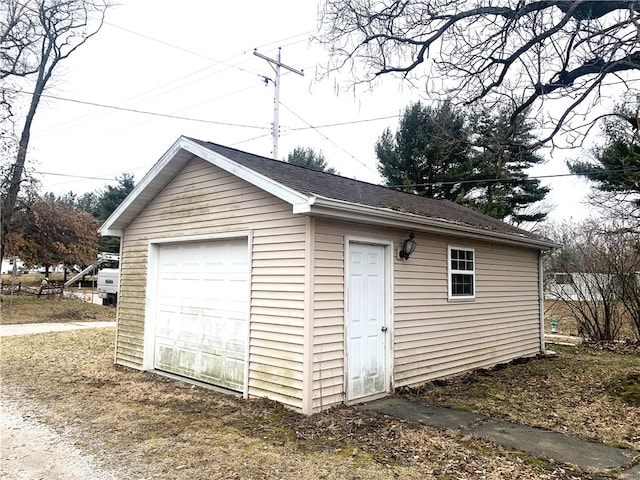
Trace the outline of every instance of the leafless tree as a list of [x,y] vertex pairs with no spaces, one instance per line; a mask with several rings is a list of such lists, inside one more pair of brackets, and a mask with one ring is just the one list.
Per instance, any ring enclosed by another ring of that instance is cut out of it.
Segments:
[[[101,29],[108,5],[105,0],[3,0],[0,5],[0,76],[3,80],[3,91],[10,93],[17,93],[6,86],[9,80],[21,79],[16,84],[25,84],[31,94],[26,114],[23,121],[16,148],[15,160],[11,163],[7,176],[3,180],[6,184],[2,201],[1,224],[3,237],[9,232],[21,185],[25,178],[25,165],[33,121],[43,93],[61,61],[68,57]],[[0,257],[3,248],[0,243]]]
[[37,72],[37,62],[34,58],[37,54],[39,31],[37,24],[37,15],[32,4],[18,0],[7,0],[2,7],[2,16],[0,20],[0,78],[12,76],[26,76]]
[[610,218],[614,218],[623,223],[635,227],[636,231],[640,232],[640,209],[639,194],[630,192],[626,193],[603,192],[594,189],[588,193],[587,202],[601,212],[603,216]]
[[[639,90],[640,48],[640,3],[636,0],[528,0],[379,0],[326,0],[322,9],[319,41],[326,45],[332,57],[328,72],[351,68],[355,76],[354,84],[375,82],[378,77],[396,74],[407,80],[424,85],[431,97],[440,95],[457,98],[468,105],[479,102],[508,104],[514,121],[526,109],[534,109],[544,131],[541,142],[556,146],[559,132],[571,145],[582,139],[597,117],[591,109],[616,89]],[[544,106],[553,100],[555,109]]]
[[616,224],[605,225],[601,222],[589,221],[579,225],[564,224],[558,227],[551,235],[564,245],[563,249],[554,253],[547,261],[546,291],[548,295],[564,304],[577,321],[579,333],[590,340],[599,341],[614,341],[620,338],[624,323],[624,315],[631,320],[631,326],[640,340],[640,237],[629,228]]
[[590,181],[592,189],[588,198],[590,204],[602,212],[603,216],[616,219],[636,228],[640,233],[640,130],[640,106],[638,98],[623,98],[621,103],[614,108],[613,115],[601,121],[601,143],[593,147],[586,158],[567,162],[569,171]]

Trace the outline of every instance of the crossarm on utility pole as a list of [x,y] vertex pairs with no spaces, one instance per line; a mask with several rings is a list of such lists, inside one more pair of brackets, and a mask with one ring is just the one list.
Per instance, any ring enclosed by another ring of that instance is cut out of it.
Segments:
[[274,159],[278,160],[278,148],[279,126],[279,107],[280,85],[280,69],[284,68],[299,75],[304,76],[303,70],[298,70],[281,62],[281,49],[279,46],[277,59],[273,59],[258,52],[254,49],[254,55],[267,61],[273,67],[275,72],[274,89],[274,119],[272,127],[273,147],[272,155]]

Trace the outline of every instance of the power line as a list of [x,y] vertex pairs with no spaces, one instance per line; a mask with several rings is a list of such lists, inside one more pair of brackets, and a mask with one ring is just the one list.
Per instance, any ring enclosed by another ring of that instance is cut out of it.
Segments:
[[34,171],[34,173],[42,175],[56,176],[63,177],[80,179],[89,180],[98,180],[111,182],[112,181],[119,181],[116,179],[107,178],[103,177],[83,176],[79,175],[65,174],[52,172]]
[[[217,65],[210,65],[206,67],[193,72],[123,100],[123,102],[131,102],[140,98],[133,105],[161,96],[165,95],[170,92],[181,89],[212,76],[224,72],[226,69],[215,71],[190,82],[178,85],[169,90],[161,91],[152,96],[147,95],[153,92],[164,89],[164,88],[182,81],[211,69]],[[233,56],[224,61],[220,61],[199,53],[172,44],[125,28],[108,22],[104,22],[114,27],[163,45],[209,60],[221,65],[255,76],[262,77],[260,74],[244,69],[232,64],[228,63],[231,60],[244,56],[248,52],[244,52]],[[58,130],[65,125],[74,124],[84,118],[89,117],[99,112],[93,112],[65,122],[45,131],[54,130]],[[282,40],[285,41],[307,35],[314,32],[305,32]],[[291,42],[286,45],[290,45],[301,42],[300,40],[295,42]],[[240,64],[249,61],[246,57]],[[258,86],[257,84],[250,88],[254,88]],[[264,44],[267,46],[272,44]]]
[[129,33],[146,39],[169,47],[193,55],[225,66],[234,69],[257,76],[258,74],[229,63],[215,59],[203,54],[163,41],[140,33],[108,22],[104,23],[116,28],[125,31]]
[[397,118],[401,116],[398,114],[389,116],[372,118],[371,119],[355,120],[351,121],[320,125],[313,126],[309,125],[306,127],[299,127],[291,128],[288,130],[295,131],[299,131],[313,129],[325,128],[343,126],[372,122]]
[[[97,180],[109,182],[118,182],[117,178],[112,178],[126,173],[125,171],[117,172],[100,177],[76,175],[59,173],[54,172],[34,171],[33,173],[41,175],[54,176],[66,178],[73,178],[81,180]],[[270,136],[270,133],[265,134],[239,141],[228,144],[231,147]],[[127,170],[128,173],[133,170],[139,170],[143,168],[149,168],[153,165],[146,165],[148,166]],[[62,185],[70,182],[66,182],[60,184],[52,185],[50,186]]]
[[[623,173],[628,172],[628,170],[620,169],[604,170],[598,170],[588,171],[581,173],[572,173],[529,176],[524,178],[518,177],[494,178],[467,180],[452,181],[430,182],[402,185],[387,185],[388,188],[406,188],[430,186],[466,184],[483,183],[496,183],[514,181],[532,181],[549,178],[572,177],[579,177],[591,174],[592,175],[619,173]],[[640,170],[634,171],[640,173]]]
[[[425,186],[460,184],[482,183],[486,183],[490,182],[494,183],[517,180],[536,180],[550,178],[573,177],[583,176],[587,174],[602,174],[623,173],[629,170],[619,169],[602,171],[590,171],[579,174],[575,173],[540,175],[523,178],[514,177],[504,178],[495,178],[472,180],[449,181],[441,182],[430,182],[406,185],[386,185],[387,188],[407,188]],[[110,182],[118,181],[117,179],[105,177],[97,177],[58,173],[54,172],[34,171],[35,174],[63,177],[90,180],[98,180]],[[269,134],[262,135],[233,143],[229,146],[233,146],[269,136]],[[126,172],[118,172],[112,175],[120,175]],[[636,171],[640,174],[640,169]]]
[[[210,66],[205,68],[171,81],[154,88],[125,99],[121,103],[129,103],[135,105],[167,94],[171,92],[185,87],[219,72],[215,72],[211,74],[194,81],[174,87],[168,90],[164,90],[150,96],[148,94],[157,91],[195,75],[210,69]],[[63,130],[70,126],[77,125],[81,120],[98,115],[99,119],[101,110],[96,110],[59,124],[43,131],[42,133],[48,133]],[[234,92],[218,98],[216,100],[238,93],[239,92]]]
[[[249,86],[209,100],[200,102],[174,111],[170,115],[174,115],[178,112],[183,112],[191,109],[195,107],[201,107],[211,103],[231,96],[236,95],[245,91],[255,88],[255,86]],[[117,128],[108,131],[102,132],[100,136],[103,137],[109,135],[113,135],[121,131],[135,128],[144,125],[148,122],[153,121],[146,118],[138,122],[128,125],[123,125]],[[263,129],[269,129],[270,127],[265,126]]]
[[231,147],[245,143],[255,140],[260,139],[271,136],[271,133],[268,134],[265,134],[254,137],[239,141],[231,143],[228,145]]
[[[41,94],[40,97],[56,100],[69,102],[73,103],[126,112],[153,116],[172,119],[219,125],[246,128],[261,129],[265,129],[270,127],[257,126],[255,125],[239,124],[210,120],[195,118],[174,115],[116,106],[68,98],[47,94]],[[25,95],[33,95],[33,94],[3,87],[1,88],[5,91]]]
[[[256,73],[236,66],[225,61],[221,61],[195,51],[187,49],[165,41],[143,34],[109,22],[104,22],[104,23],[113,27],[162,45],[202,58],[206,59],[233,69],[254,75],[260,75]],[[303,37],[316,32],[312,31],[307,31],[294,35],[269,43],[260,46],[255,48],[265,48],[273,45]],[[285,47],[297,43],[299,43],[303,40],[297,40],[284,45]],[[229,58],[229,60],[248,53],[248,50],[242,53]]]
[[296,113],[282,103],[280,104],[285,108],[292,114],[296,117],[303,122],[308,125],[308,127],[324,138],[344,153],[348,155],[349,157],[357,162],[372,172],[377,173],[373,169],[350,153],[336,143],[320,131],[315,127],[310,124]]

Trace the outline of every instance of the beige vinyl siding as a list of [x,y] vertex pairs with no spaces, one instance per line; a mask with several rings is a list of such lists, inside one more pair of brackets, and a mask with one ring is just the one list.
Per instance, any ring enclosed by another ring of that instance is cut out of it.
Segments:
[[[428,234],[416,234],[417,250],[408,261],[394,258],[393,325],[393,377],[395,387],[420,384],[432,379],[539,353],[540,347],[537,251],[533,250]],[[362,226],[319,219],[316,223],[315,261],[313,401],[316,410],[344,401],[344,256],[346,235],[394,242],[396,250],[410,232]],[[472,300],[449,300],[447,278],[448,245],[475,249],[476,298]]]
[[[396,387],[419,384],[432,379],[456,374],[469,370],[493,365],[519,357],[536,355],[540,350],[539,303],[538,292],[538,252],[534,250],[462,239],[422,234],[416,234],[418,246],[410,261],[395,261],[394,324],[394,383]],[[475,299],[448,299],[448,245],[475,250]]]
[[387,241],[395,234],[390,230],[382,228],[375,229],[367,226],[319,219],[316,221],[314,281],[314,327],[313,331],[314,343],[313,357],[314,361],[313,376],[313,406],[316,411],[345,400],[344,385],[345,372],[344,349],[345,335],[344,274],[345,236],[354,236]]
[[293,216],[291,205],[224,171],[196,157],[189,163],[141,213],[125,230],[123,235],[116,362],[141,369],[143,352],[147,259],[149,239],[220,234],[252,231],[251,252],[249,370],[249,396],[265,396],[299,409],[302,397],[302,360],[304,304],[305,240],[306,220],[304,216]]
[[313,328],[313,409],[317,410],[344,400],[344,232],[329,228],[325,221],[316,221],[314,276]]
[[140,249],[140,242],[137,243],[138,248],[125,248],[130,244],[135,247],[135,243],[129,240],[129,236],[126,231],[121,237],[122,253],[120,265],[120,288],[118,297],[117,314],[118,318],[117,327],[115,361],[119,364],[135,368],[142,368],[144,333],[144,311],[146,288],[147,249],[145,245],[144,249]]

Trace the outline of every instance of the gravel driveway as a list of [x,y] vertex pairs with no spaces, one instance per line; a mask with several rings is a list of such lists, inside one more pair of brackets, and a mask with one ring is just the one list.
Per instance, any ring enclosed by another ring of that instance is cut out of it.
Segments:
[[0,480],[85,480],[89,479],[100,480],[115,480],[124,477],[114,472],[109,472],[99,466],[95,459],[76,448],[70,440],[32,419],[25,408],[0,394],[0,465]]

